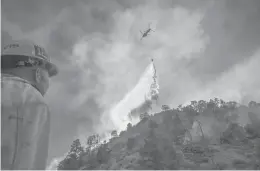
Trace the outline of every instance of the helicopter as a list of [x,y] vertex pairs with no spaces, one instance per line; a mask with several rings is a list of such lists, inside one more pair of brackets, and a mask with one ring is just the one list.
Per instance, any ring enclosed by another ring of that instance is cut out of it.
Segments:
[[149,28],[143,32],[141,31],[140,31],[142,35],[141,39],[139,40],[141,40],[145,37],[147,37],[151,31],[156,32],[150,28],[151,23],[149,23]]

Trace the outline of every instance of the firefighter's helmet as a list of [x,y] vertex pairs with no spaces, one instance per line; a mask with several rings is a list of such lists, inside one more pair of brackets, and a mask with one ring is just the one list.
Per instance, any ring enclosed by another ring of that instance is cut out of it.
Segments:
[[2,68],[13,68],[17,67],[37,65],[37,64],[43,66],[48,72],[50,76],[54,76],[58,74],[58,69],[56,65],[52,63],[51,64],[50,57],[46,52],[44,48],[29,41],[21,40],[23,41],[16,41],[4,47],[2,51],[1,58]]

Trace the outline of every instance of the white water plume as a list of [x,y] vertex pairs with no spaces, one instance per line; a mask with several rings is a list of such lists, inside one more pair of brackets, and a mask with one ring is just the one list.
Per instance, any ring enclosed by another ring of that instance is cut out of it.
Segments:
[[[126,94],[123,99],[116,104],[109,112],[108,115],[103,115],[103,124],[107,123],[107,120],[110,118],[112,122],[112,128],[113,126],[116,130],[121,131],[125,129],[128,123],[135,124],[139,121],[139,119],[134,117],[131,121],[128,117],[128,114],[131,110],[136,109],[140,109],[139,113],[140,112],[144,112],[142,111],[148,110],[148,106],[146,106],[146,97],[150,92],[150,87],[153,82],[154,82],[153,78],[154,74],[154,67],[152,62],[148,67],[147,67],[137,83],[132,90],[131,90],[127,93]],[[111,125],[105,125],[109,127],[110,129]]]

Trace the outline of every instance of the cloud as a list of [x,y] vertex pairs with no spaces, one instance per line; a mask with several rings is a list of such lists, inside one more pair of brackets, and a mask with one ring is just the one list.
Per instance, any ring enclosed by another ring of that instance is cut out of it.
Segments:
[[237,64],[229,70],[226,72],[222,73],[222,74],[217,80],[210,83],[207,87],[212,89],[212,95],[217,96],[223,97],[224,99],[231,100],[235,100],[239,102],[249,102],[248,100],[244,101],[244,98],[248,98],[250,96],[252,101],[253,100],[259,101],[260,99],[260,90],[259,92],[260,82],[256,73],[258,73],[260,70],[258,66],[260,63],[260,49],[259,49],[247,60]]
[[[252,99],[259,100],[259,83],[257,79],[259,54],[256,50],[260,45],[258,0],[249,0],[245,5],[242,0],[218,1],[210,1],[197,0],[193,2],[187,0],[161,1],[141,1],[136,2],[124,1],[77,1],[73,4],[69,1],[45,1],[34,3],[35,8],[30,8],[30,0],[21,0],[21,6],[15,5],[14,1],[8,0],[3,2],[2,29],[2,40],[4,44],[11,39],[19,39],[23,38],[30,39],[46,47],[52,59],[60,69],[59,75],[52,79],[52,85],[46,97],[52,112],[52,131],[50,149],[50,159],[62,155],[69,147],[76,135],[89,135],[98,129],[106,129],[102,125],[102,118],[110,118],[116,106],[135,87],[145,69],[149,64],[150,58],[154,58],[159,77],[160,91],[160,104],[168,104],[173,107],[194,99],[202,99],[220,96],[226,99],[238,100],[244,103]],[[140,41],[140,30],[147,29],[149,21],[155,31],[148,37]],[[126,103],[132,103],[131,99]],[[111,121],[111,125],[116,124]]]
[[[169,87],[173,85],[168,83],[175,80],[166,77],[174,71],[173,67],[175,64],[183,67],[182,60],[189,60],[195,57],[198,58],[195,53],[202,53],[206,46],[209,40],[207,36],[204,32],[200,24],[203,18],[203,13],[199,11],[189,11],[181,6],[173,8],[165,9],[158,8],[156,5],[147,5],[139,6],[133,9],[128,9],[124,11],[117,11],[113,16],[114,24],[111,33],[105,36],[100,35],[91,36],[87,35],[74,46],[72,57],[76,64],[82,71],[82,81],[89,80],[87,74],[91,72],[89,67],[83,67],[93,58],[95,63],[101,71],[98,77],[99,86],[92,89],[86,89],[81,91],[83,95],[79,95],[77,103],[85,100],[90,91],[95,94],[98,104],[105,110],[102,116],[107,123],[100,123],[107,125],[109,121],[113,122],[111,126],[122,123],[115,123],[116,117],[120,117],[120,114],[125,115],[131,110],[129,104],[136,108],[139,104],[133,105],[144,98],[144,91],[148,85],[142,85],[139,82],[139,89],[133,90],[135,95],[129,93],[130,98],[123,100],[124,102],[119,102],[135,85],[148,64],[151,57],[155,59],[157,68],[162,79],[162,89],[168,93],[167,98],[172,98],[172,94],[169,91]],[[156,31],[142,41],[140,39],[139,29],[145,28],[151,20],[153,24],[152,27],[155,27]],[[116,106],[121,105],[121,110],[115,110]],[[165,18],[169,18],[168,22]],[[163,79],[167,79],[166,83]],[[117,122],[121,122],[119,119]]]
[[227,101],[231,101],[233,100],[245,104],[252,100],[259,101],[260,99],[260,92],[259,90],[260,84],[259,80],[256,75],[260,70],[258,66],[260,62],[260,51],[258,50],[247,60],[237,64],[228,70],[224,72],[218,77],[204,85],[198,83],[197,87],[201,87],[194,92],[196,93],[191,93],[190,100],[193,95],[193,99],[199,100],[200,99],[209,99],[214,97],[218,97],[226,100]]

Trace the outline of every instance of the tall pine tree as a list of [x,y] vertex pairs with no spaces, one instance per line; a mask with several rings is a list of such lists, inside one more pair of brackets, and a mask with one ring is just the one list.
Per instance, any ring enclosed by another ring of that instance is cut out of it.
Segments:
[[71,147],[70,151],[69,151],[67,156],[60,162],[57,168],[59,170],[76,170],[80,168],[81,164],[80,160],[80,156],[84,151],[83,147],[82,147],[79,139],[75,139],[77,140],[74,140],[71,146]]

